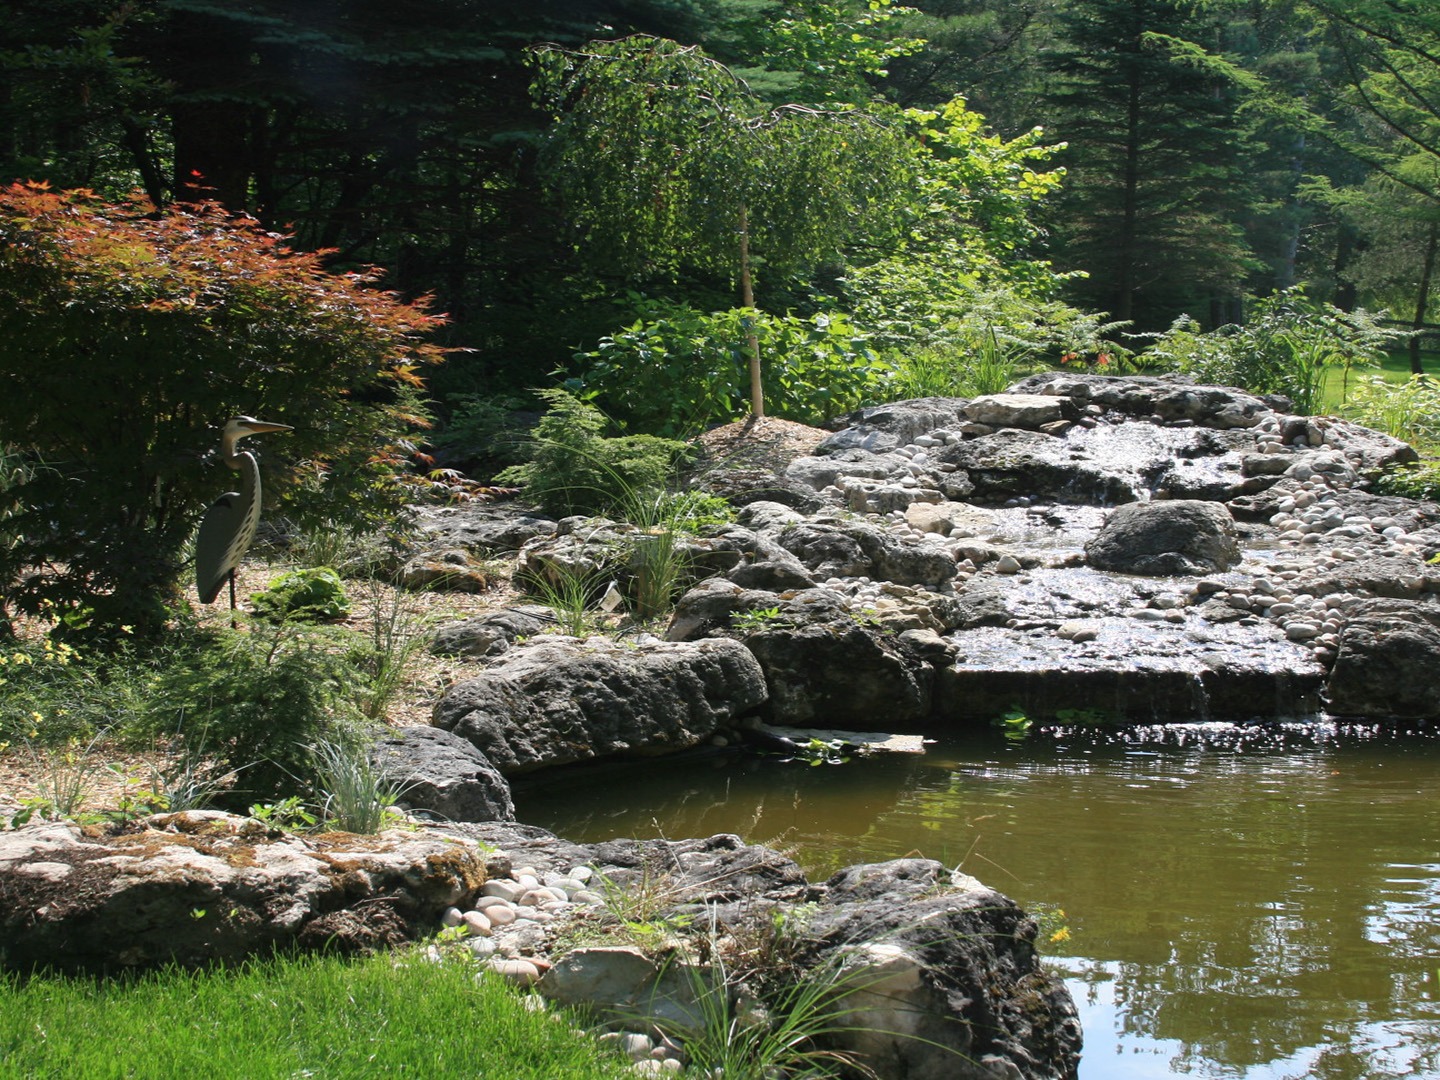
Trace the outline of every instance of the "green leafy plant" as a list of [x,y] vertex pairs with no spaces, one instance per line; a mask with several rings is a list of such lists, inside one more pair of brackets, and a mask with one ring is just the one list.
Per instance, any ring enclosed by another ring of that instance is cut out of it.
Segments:
[[277,577],[264,592],[252,594],[251,599],[256,617],[272,622],[308,622],[329,621],[345,617],[350,612],[350,602],[340,575],[328,565],[286,572]]
[[1440,502],[1440,461],[1431,459],[1422,462],[1398,465],[1385,469],[1373,482],[1372,487],[1377,494],[1398,496]]
[[153,737],[177,732],[184,741],[200,740],[219,765],[238,774],[235,786],[224,794],[227,799],[270,799],[292,790],[310,774],[309,745],[352,729],[359,720],[355,706],[357,675],[344,660],[345,632],[294,624],[263,626],[255,631],[223,631],[203,638],[187,663],[160,672],[152,690],[153,698],[143,719]]
[[684,304],[631,295],[630,303],[640,316],[634,323],[603,338],[595,350],[577,354],[578,373],[573,383],[580,391],[639,429],[683,437],[714,423],[729,421],[745,412],[748,392],[749,335],[753,334],[767,360],[763,377],[768,414],[817,425],[873,399],[881,388],[884,370],[866,337],[842,313],[822,313],[807,318],[769,315],[745,308],[706,313]]
[[1023,709],[1017,706],[1008,710],[993,721],[993,725],[1001,730],[1007,741],[1014,742],[1020,742],[1027,738],[1034,723]]
[[730,613],[730,623],[733,628],[747,635],[780,625],[785,625],[790,621],[780,606],[765,607]]
[[1201,333],[1193,319],[1183,315],[1167,332],[1155,338],[1143,355],[1147,364],[1171,366],[1203,382],[1237,386],[1258,393],[1278,393],[1290,397],[1297,412],[1310,415],[1319,407],[1321,389],[1328,370],[1339,369],[1347,380],[1352,368],[1378,365],[1388,346],[1402,335],[1381,325],[1377,316],[1359,309],[1347,312],[1308,298],[1297,288],[1252,301],[1244,325],[1229,325],[1209,333]]
[[1344,412],[1359,423],[1384,432],[1414,446],[1434,451],[1440,448],[1440,382],[1427,376],[1413,376],[1404,383],[1396,384],[1375,376],[1360,379],[1345,403]]
[[308,808],[301,796],[291,795],[273,802],[251,804],[247,811],[249,816],[274,829],[289,832],[304,832],[316,827],[320,819]]

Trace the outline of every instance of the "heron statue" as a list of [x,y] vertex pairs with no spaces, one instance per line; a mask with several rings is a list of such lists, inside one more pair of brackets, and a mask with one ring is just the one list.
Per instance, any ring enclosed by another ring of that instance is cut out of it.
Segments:
[[240,440],[252,435],[293,430],[289,425],[267,422],[244,415],[229,420],[223,429],[221,451],[224,463],[241,474],[240,491],[225,493],[213,502],[204,515],[196,541],[196,584],[201,603],[212,603],[225,583],[229,581],[231,609],[235,609],[235,571],[255,536],[261,509],[261,493],[259,467],[254,454],[236,449]]

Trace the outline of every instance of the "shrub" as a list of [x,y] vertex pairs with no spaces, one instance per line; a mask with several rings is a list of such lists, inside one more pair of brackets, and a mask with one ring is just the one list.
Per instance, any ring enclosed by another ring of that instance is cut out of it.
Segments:
[[1430,449],[1440,447],[1440,382],[1420,374],[1401,384],[1390,383],[1377,376],[1360,380],[1346,403],[1345,412],[1359,423],[1381,431],[1415,446]]
[[442,350],[424,338],[441,320],[372,287],[374,274],[327,274],[320,255],[295,253],[253,221],[208,203],[158,210],[141,199],[109,204],[88,191],[51,192],[38,184],[12,184],[0,190],[0,338],[9,361],[0,365],[0,427],[10,448],[38,467],[5,493],[0,580],[16,582],[9,600],[33,613],[45,602],[83,614],[89,630],[114,635],[122,624],[142,634],[162,628],[178,589],[188,540],[204,507],[232,481],[214,459],[218,426],[234,414],[252,414],[294,423],[296,431],[266,447],[266,503],[295,519],[382,520],[404,501],[393,479],[409,451],[403,434],[424,421],[417,368],[440,358]]
[[239,776],[233,795],[243,804],[292,792],[307,783],[313,766],[310,747],[346,734],[357,726],[355,673],[348,668],[339,649],[344,633],[282,624],[259,632],[225,631],[205,640],[188,662],[162,672],[156,683],[147,721],[154,735],[178,733],[186,744],[198,744]]
[[658,496],[688,450],[682,442],[646,435],[604,437],[607,421],[599,410],[558,387],[538,392],[548,408],[529,440],[530,461],[505,469],[497,478],[501,483],[518,483],[546,512],[563,515],[582,513],[622,513],[633,504]]
[[868,341],[843,314],[820,314],[807,318],[771,315],[746,308],[706,313],[687,305],[632,296],[639,317],[634,323],[602,339],[596,349],[576,356],[579,367],[574,387],[635,427],[669,436],[687,436],[713,423],[729,421],[749,410],[748,334],[753,327],[762,355],[766,414],[816,425],[867,402],[880,387],[883,369]]
[[1310,300],[1297,288],[1253,301],[1245,325],[1229,325],[1203,334],[1194,320],[1185,315],[1150,345],[1143,358],[1148,362],[1168,365],[1203,382],[1235,386],[1256,393],[1286,394],[1299,414],[1312,414],[1320,405],[1320,393],[1327,368],[1341,368],[1348,374],[1352,367],[1375,366],[1382,360],[1387,346],[1401,335],[1378,324],[1377,317],[1363,311],[1344,312],[1328,304]]

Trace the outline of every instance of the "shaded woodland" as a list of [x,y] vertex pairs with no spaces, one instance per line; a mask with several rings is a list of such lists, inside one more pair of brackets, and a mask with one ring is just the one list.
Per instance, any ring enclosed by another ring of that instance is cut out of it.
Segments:
[[[924,338],[924,328],[1005,307],[1007,326],[1045,321],[1044,304],[1066,303],[1123,333],[1162,331],[1186,314],[1204,329],[1245,321],[1251,300],[1297,286],[1340,308],[1384,308],[1403,325],[1425,325],[1440,224],[1440,11],[1422,0],[924,0],[909,7],[855,0],[545,0],[519,5],[482,0],[246,0],[234,4],[196,0],[17,0],[0,30],[0,176],[120,196],[139,189],[160,205],[204,196],[249,213],[338,269],[377,264],[405,298],[432,295],[450,317],[443,344],[464,349],[430,380],[443,417],[450,400],[476,394],[497,397],[584,374],[582,358],[639,321],[741,307],[736,268],[720,257],[690,258],[695,237],[674,232],[670,256],[627,261],[629,218],[602,244],[582,185],[568,184],[547,147],[563,104],[537,97],[536,44],[579,53],[587,43],[645,34],[700,48],[736,75],[757,112],[783,105],[876,117],[926,159],[883,201],[887,214],[852,213],[793,260],[755,250],[752,305],[779,318],[844,320],[878,352]],[[820,210],[800,194],[779,217],[811,221]],[[734,179],[717,160],[709,178],[718,192]],[[646,190],[650,210],[671,196]]]

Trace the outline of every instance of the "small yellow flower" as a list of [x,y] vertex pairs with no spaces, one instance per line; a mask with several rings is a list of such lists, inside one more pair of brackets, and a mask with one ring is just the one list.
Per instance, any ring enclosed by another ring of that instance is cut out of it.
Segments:
[[1071,936],[1071,932],[1067,926],[1062,926],[1049,935],[1049,942],[1053,944],[1064,942],[1069,940]]

